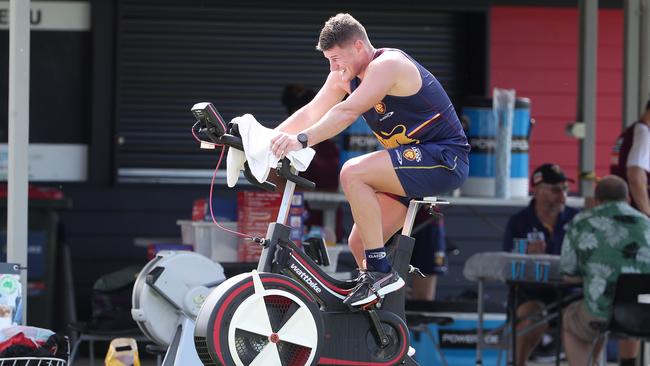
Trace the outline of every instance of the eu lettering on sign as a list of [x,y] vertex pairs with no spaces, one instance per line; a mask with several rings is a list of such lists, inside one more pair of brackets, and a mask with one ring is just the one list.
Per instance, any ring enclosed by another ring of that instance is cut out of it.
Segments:
[[[41,24],[42,18],[42,9],[30,9],[30,25],[35,26]],[[0,25],[5,26],[9,26],[9,9],[0,9]]]
[[[86,31],[90,30],[90,3],[85,1],[77,1],[73,2],[67,1],[31,1],[30,6],[30,23],[32,30],[73,31]],[[0,29],[8,29],[10,20],[9,2],[0,0]]]

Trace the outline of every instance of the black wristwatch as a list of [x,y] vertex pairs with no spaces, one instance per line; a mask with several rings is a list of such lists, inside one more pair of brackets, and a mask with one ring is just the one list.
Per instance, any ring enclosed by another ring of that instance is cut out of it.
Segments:
[[301,143],[303,148],[307,148],[308,146],[308,138],[306,134],[305,133],[301,133],[297,135],[297,141]]

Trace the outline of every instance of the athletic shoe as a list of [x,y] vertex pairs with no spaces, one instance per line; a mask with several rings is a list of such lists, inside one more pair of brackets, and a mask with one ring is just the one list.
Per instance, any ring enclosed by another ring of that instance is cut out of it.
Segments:
[[407,356],[412,357],[414,354],[415,356],[416,351],[413,347],[409,346],[409,350],[408,351]]
[[[552,335],[547,333],[544,334],[540,343],[533,351],[530,358],[533,361],[537,363],[546,364],[555,363],[556,355],[557,339]],[[561,360],[565,359],[566,357],[562,349],[559,356]]]
[[354,307],[364,305],[383,297],[387,294],[395,291],[403,287],[405,284],[404,280],[398,275],[396,271],[392,271],[387,273],[370,271],[365,271],[360,277],[359,282],[343,302],[348,305]]

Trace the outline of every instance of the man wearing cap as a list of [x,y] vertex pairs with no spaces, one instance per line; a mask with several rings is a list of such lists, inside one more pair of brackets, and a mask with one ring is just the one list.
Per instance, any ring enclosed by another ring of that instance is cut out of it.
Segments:
[[[511,217],[508,222],[504,235],[503,250],[510,253],[513,248],[513,242],[515,238],[529,239],[527,250],[527,254],[560,254],[566,226],[577,213],[577,209],[565,206],[568,189],[568,182],[574,182],[567,177],[558,165],[546,163],[535,169],[531,177],[531,182],[533,198],[528,206]],[[549,304],[556,300],[556,294],[554,290],[534,288],[522,288],[519,292],[517,315],[517,319],[523,319],[541,311],[545,304]],[[517,338],[517,346],[516,365],[525,365],[528,358],[548,328],[547,324],[542,324]],[[518,328],[525,328],[534,323],[536,319],[526,319],[519,323]]]

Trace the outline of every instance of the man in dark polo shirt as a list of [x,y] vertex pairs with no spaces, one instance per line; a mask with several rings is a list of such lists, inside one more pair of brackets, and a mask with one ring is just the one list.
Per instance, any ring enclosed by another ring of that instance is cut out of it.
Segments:
[[[510,253],[513,248],[513,240],[517,238],[530,239],[527,248],[528,254],[541,254],[545,253],[559,255],[561,251],[561,246],[567,225],[579,210],[566,206],[568,182],[574,182],[567,177],[557,164],[543,164],[534,171],[531,177],[531,182],[533,198],[528,206],[511,217],[508,222],[504,235],[503,250]],[[552,290],[546,290],[530,288],[522,288],[519,293],[517,316],[520,319],[540,311],[545,305],[555,301],[556,293]],[[547,330],[548,326],[544,323],[523,335],[517,337],[517,345],[516,365],[520,366],[525,365],[528,358]],[[517,329],[524,328],[532,324],[536,320],[532,319],[520,322]]]

